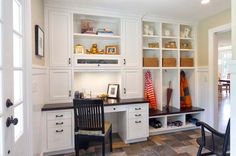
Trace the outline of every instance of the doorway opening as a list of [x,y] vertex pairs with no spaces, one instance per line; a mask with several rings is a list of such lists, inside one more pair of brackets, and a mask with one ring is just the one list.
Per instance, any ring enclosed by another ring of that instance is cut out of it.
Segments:
[[230,116],[230,78],[229,63],[232,59],[232,49],[231,34],[231,30],[226,32],[221,32],[216,34],[218,47],[218,122],[219,120],[218,129],[219,131],[224,132],[227,125],[228,120]]
[[[227,65],[230,61],[228,60],[224,60],[229,57],[231,56],[227,56],[229,54],[225,54],[226,58],[222,58],[222,55],[224,55],[224,52],[222,52],[222,49],[227,49],[227,47],[222,46],[219,49],[219,46],[224,42],[220,41],[221,34],[222,36],[231,34],[231,24],[227,24],[209,30],[208,34],[209,38],[208,37],[209,49],[209,111],[211,115],[210,114],[209,124],[215,128],[216,129],[224,131],[224,124],[228,124],[226,123],[228,122],[223,120],[228,120],[227,117],[223,117],[226,113],[229,116],[230,113],[229,98],[227,98],[225,103],[228,103],[228,105],[223,105],[227,106],[223,108],[219,106],[223,106],[219,104],[218,105],[218,100],[219,100],[218,96],[220,91],[230,93],[230,84],[226,84],[230,81],[224,82],[222,82],[222,90],[220,85],[219,84],[219,79],[223,79],[227,80],[227,75],[229,79],[229,77],[227,72],[228,68],[226,68],[226,64],[224,68],[223,68],[219,65],[218,67],[218,62],[223,63],[220,61],[227,61]],[[223,74],[218,72],[223,72],[220,70],[224,70]],[[222,116],[222,112],[223,110],[223,114]],[[229,94],[228,97],[230,97]],[[219,61],[217,60],[220,59]],[[226,88],[227,85],[227,90]]]

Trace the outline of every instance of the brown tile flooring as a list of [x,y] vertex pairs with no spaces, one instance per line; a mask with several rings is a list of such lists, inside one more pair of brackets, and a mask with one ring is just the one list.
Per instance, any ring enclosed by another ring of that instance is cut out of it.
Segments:
[[[196,142],[196,137],[197,139],[200,135],[200,131],[201,130],[197,129],[195,130],[191,130],[173,133],[165,134],[158,135],[149,137],[148,141],[130,144],[124,144],[118,136],[119,135],[114,135],[113,138],[113,152],[111,153],[107,152],[107,155],[112,156],[196,156],[197,150],[198,150],[198,146]],[[80,154],[82,156],[100,156],[101,154],[101,146],[91,146],[93,147],[89,147],[86,151],[81,149]],[[74,153],[69,153],[71,154],[59,155],[62,156],[74,156]]]

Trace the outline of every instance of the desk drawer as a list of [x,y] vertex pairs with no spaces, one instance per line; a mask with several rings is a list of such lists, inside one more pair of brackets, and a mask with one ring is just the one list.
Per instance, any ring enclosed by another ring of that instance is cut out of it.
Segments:
[[148,118],[147,113],[143,111],[144,112],[138,111],[136,112],[130,112],[129,115],[129,119],[135,119],[146,118],[144,119]]
[[61,119],[57,120],[49,120],[47,123],[47,127],[58,127],[71,126],[72,125],[71,122],[72,122],[71,119]]
[[127,107],[123,105],[118,105],[120,106],[105,106],[104,109],[105,114],[106,113],[113,112],[117,112],[126,111]]
[[134,105],[130,105],[129,108],[129,113],[132,113],[143,112],[147,111],[147,104],[138,104]]
[[71,119],[72,118],[72,114],[71,111],[57,111],[53,112],[48,112],[47,115],[47,120],[52,120],[67,119]]
[[148,136],[148,124],[146,120],[144,119],[132,119],[128,121],[129,125],[128,123],[128,138],[131,139],[135,139],[144,138]]
[[73,146],[72,139],[72,128],[70,127],[63,127],[59,128],[48,128],[48,139],[47,137],[48,141],[48,149],[56,149],[71,148]]

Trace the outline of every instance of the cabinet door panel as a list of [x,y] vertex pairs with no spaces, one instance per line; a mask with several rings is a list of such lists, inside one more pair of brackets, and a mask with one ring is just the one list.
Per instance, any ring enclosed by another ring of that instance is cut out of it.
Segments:
[[145,119],[146,118],[142,118],[140,119],[130,119],[129,121],[129,125],[128,123],[129,127],[128,134],[128,139],[138,139],[147,137],[147,123]]
[[52,101],[63,102],[70,101],[71,97],[71,78],[71,70],[51,70],[50,73],[50,100]]
[[142,91],[143,85],[141,77],[141,71],[139,70],[125,70],[123,73],[123,83],[124,87],[123,96],[125,98],[138,98],[142,97]]
[[125,20],[125,48],[124,61],[125,67],[140,67],[141,65],[141,41],[140,43],[141,38],[140,35],[141,37],[140,29],[141,31],[140,25],[141,25],[139,21],[137,20]]
[[69,50],[71,49],[70,46],[70,15],[66,13],[60,12],[50,12],[49,15],[49,44],[50,62],[50,66],[54,66],[61,67],[69,66],[70,64],[69,60],[71,51]]

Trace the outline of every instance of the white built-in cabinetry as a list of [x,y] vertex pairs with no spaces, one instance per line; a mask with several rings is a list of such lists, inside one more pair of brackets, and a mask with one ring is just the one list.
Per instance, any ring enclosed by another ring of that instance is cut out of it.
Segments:
[[49,63],[50,67],[66,67],[71,66],[71,44],[70,21],[70,14],[67,12],[51,10],[51,11],[48,12],[48,27],[49,51]]
[[[76,13],[73,13],[66,11],[54,9],[48,9],[46,12],[47,19],[46,24],[48,27],[48,40],[49,42],[48,47],[50,71],[49,74],[49,102],[64,102],[72,101],[74,92],[75,90],[91,92],[93,97],[94,97],[102,93],[106,93],[108,84],[111,83],[115,83],[120,85],[120,98],[133,98],[142,97],[142,85],[141,54],[141,22],[136,19],[127,19],[119,17],[98,16],[94,15]],[[96,28],[108,28],[113,31],[113,35],[107,35],[87,34],[81,32],[81,20],[92,20],[95,22]],[[104,54],[105,52],[94,54],[88,53],[85,51],[89,50],[94,42],[97,46],[99,51],[105,51],[107,45],[116,45],[118,48],[118,54]],[[95,91],[84,86],[83,85],[84,81],[89,81],[85,79],[79,82],[75,79],[79,76],[85,77],[82,74],[91,74],[95,77],[89,83],[94,85]],[[104,72],[108,75],[106,79],[99,81],[97,79],[98,77],[96,73]],[[74,47],[79,44],[83,46],[84,52],[79,54],[75,52]],[[121,79],[115,80],[109,79],[109,75],[115,75]],[[100,82],[104,85],[97,86]]]

